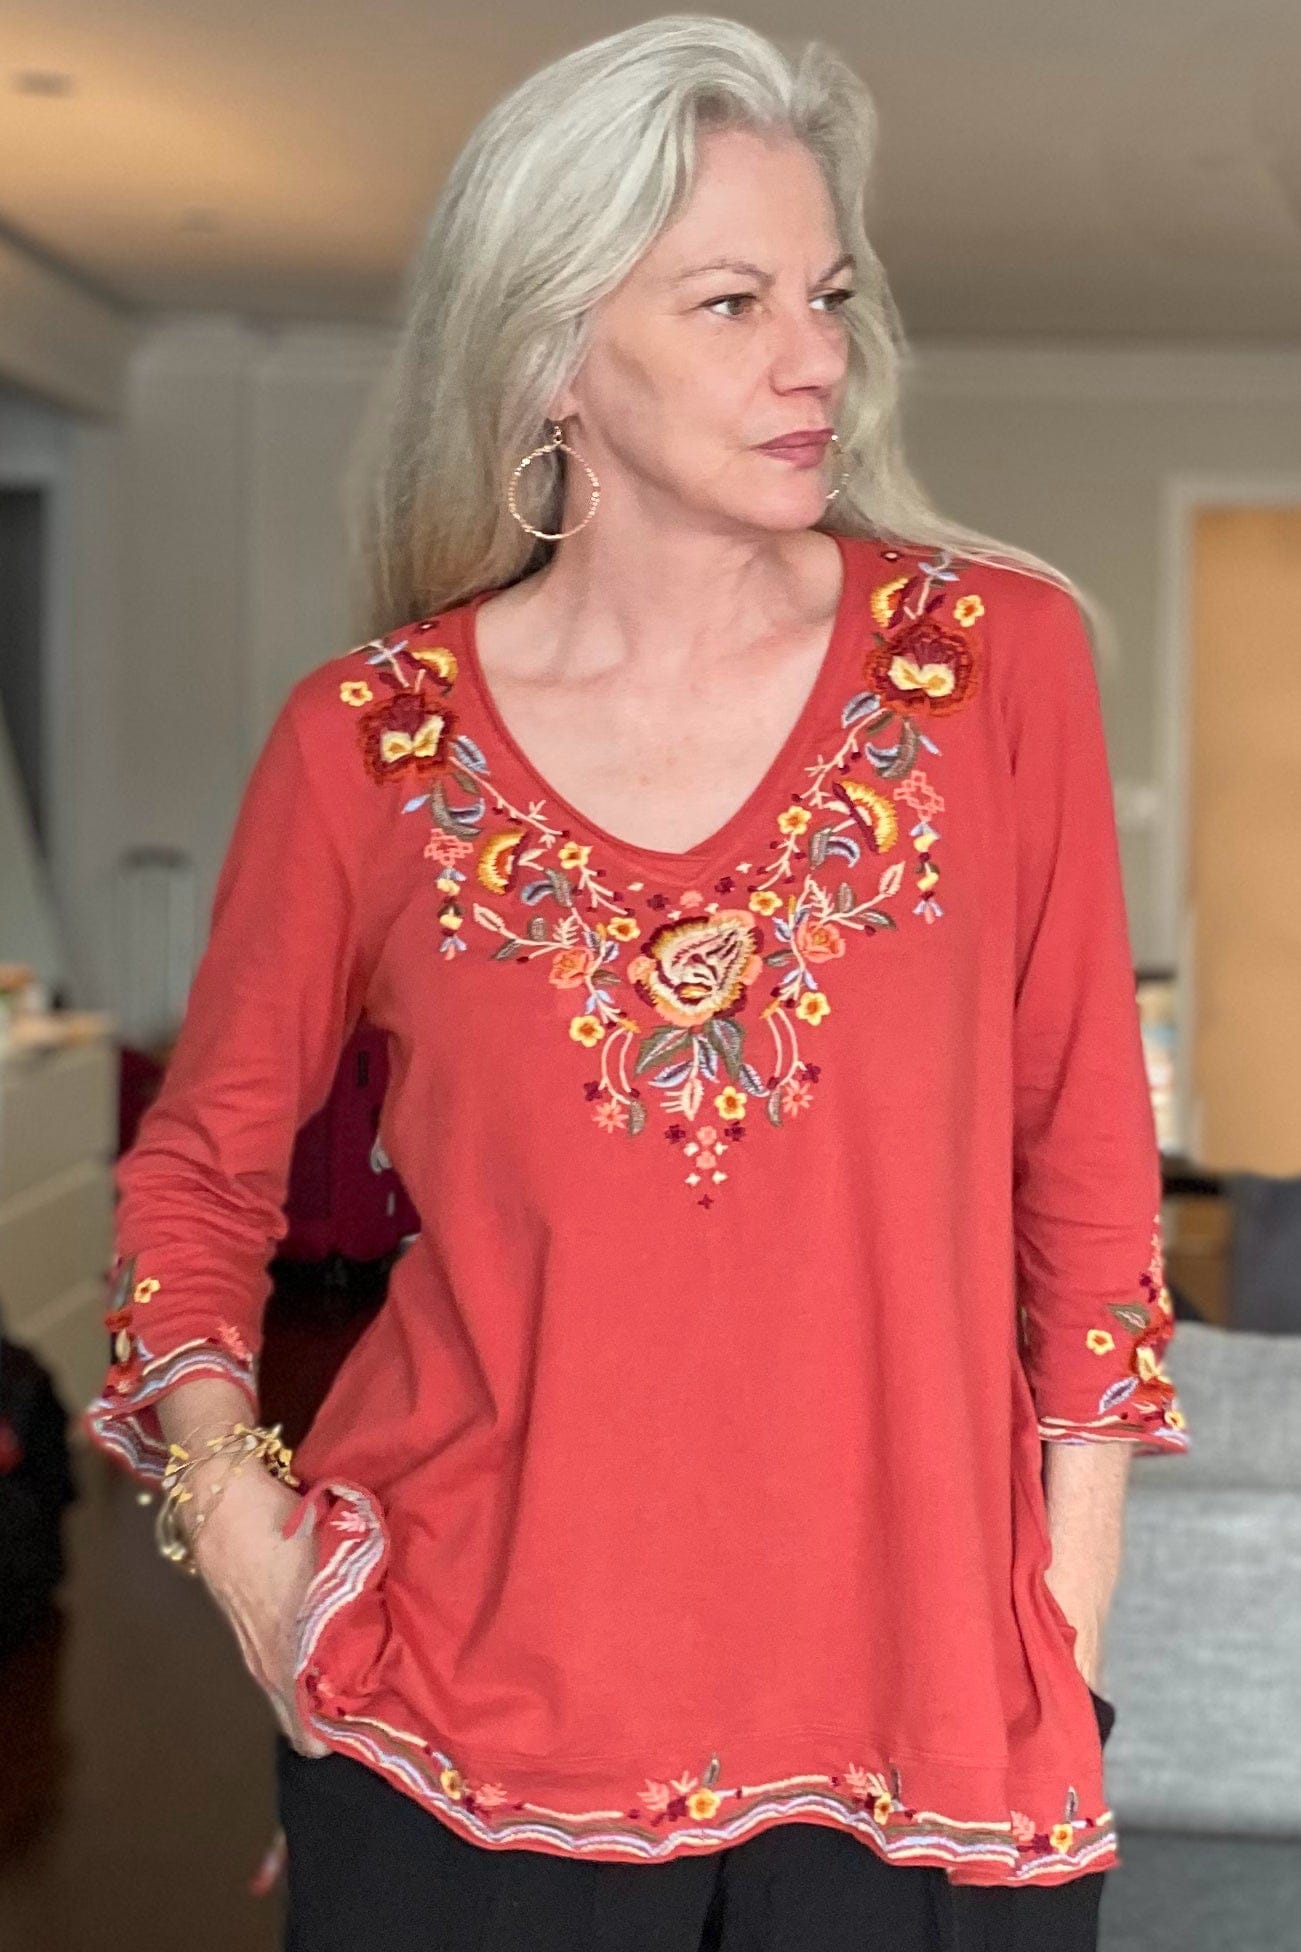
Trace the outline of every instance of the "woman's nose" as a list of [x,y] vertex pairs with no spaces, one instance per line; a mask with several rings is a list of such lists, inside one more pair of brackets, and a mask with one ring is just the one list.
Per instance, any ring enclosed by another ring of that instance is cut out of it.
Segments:
[[781,316],[778,322],[773,357],[774,379],[784,388],[795,386],[829,386],[842,376],[845,366],[845,351],[843,338],[826,315],[792,312]]

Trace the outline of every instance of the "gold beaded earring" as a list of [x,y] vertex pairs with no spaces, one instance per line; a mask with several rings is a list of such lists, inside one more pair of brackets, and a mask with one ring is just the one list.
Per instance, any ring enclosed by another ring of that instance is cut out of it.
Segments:
[[829,438],[830,443],[834,445],[842,460],[843,465],[840,478],[836,484],[828,493],[825,499],[828,503],[838,495],[848,479],[852,469],[852,462],[845,452],[838,436],[833,430]]
[[[600,498],[600,483],[593,470],[564,439],[561,423],[552,421],[553,439],[526,454],[513,470],[508,484],[507,503],[512,517],[531,535],[547,540],[562,539],[578,532],[593,518]],[[534,527],[521,515],[516,504],[516,487],[520,476],[531,461],[541,455],[553,454],[559,450],[568,453],[585,469],[591,485],[591,496],[588,511],[582,521],[569,530],[557,532],[544,532]]]

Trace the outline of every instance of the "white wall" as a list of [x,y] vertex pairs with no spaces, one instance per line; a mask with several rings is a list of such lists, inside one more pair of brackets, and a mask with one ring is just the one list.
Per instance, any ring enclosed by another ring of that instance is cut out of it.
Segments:
[[[100,864],[130,842],[164,841],[187,847],[197,863],[199,915],[204,918],[242,780],[272,712],[295,675],[347,646],[339,476],[348,441],[388,340],[378,328],[253,326],[229,317],[166,319],[142,335],[130,365],[120,432],[79,434],[70,468],[76,523],[72,681],[87,712],[64,784],[76,846],[64,884],[79,901]],[[1295,474],[1301,455],[1301,366],[1289,355],[1264,352],[1018,350],[953,347],[918,351],[906,418],[907,443],[920,476],[945,510],[1061,564],[1108,606],[1123,653],[1103,690],[1124,838],[1136,957],[1147,964],[1175,959],[1177,906],[1166,883],[1176,856],[1170,816],[1172,764],[1165,728],[1174,676],[1164,653],[1164,507],[1171,483],[1186,474]],[[83,1002],[114,1006],[111,930],[100,901],[75,921],[87,939]],[[103,781],[100,753],[113,754],[113,784]]]
[[[99,991],[103,945],[111,926],[107,872],[110,839],[117,816],[116,700],[110,697],[118,640],[116,595],[121,565],[121,502],[116,483],[121,436],[111,423],[75,417],[52,403],[6,391],[0,401],[0,481],[39,488],[46,497],[46,568],[47,648],[44,777],[50,784],[46,815],[46,869],[38,870],[32,836],[25,836],[26,867],[7,860],[3,886],[12,892],[22,883],[53,905],[57,941],[40,948],[38,934],[29,929],[25,939],[36,964],[70,989],[76,1001],[91,1001]],[[22,941],[0,939],[0,958],[23,955]]]
[[1171,531],[1184,485],[1213,476],[1226,495],[1235,481],[1267,500],[1278,485],[1291,495],[1301,464],[1301,358],[1291,351],[1146,349],[1136,350],[932,350],[923,360],[908,422],[908,444],[919,473],[941,506],[1055,561],[1105,604],[1115,625],[1120,656],[1103,689],[1136,959],[1143,964],[1176,964],[1181,927],[1178,751],[1168,733],[1181,691],[1182,627]]

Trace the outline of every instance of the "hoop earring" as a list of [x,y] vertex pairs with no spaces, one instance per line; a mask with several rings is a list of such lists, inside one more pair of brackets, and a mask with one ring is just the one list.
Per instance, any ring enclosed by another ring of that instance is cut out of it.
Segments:
[[838,435],[834,431],[829,435],[830,443],[834,444],[844,463],[840,478],[834,487],[830,490],[825,498],[826,502],[830,502],[840,493],[853,469],[852,461],[843,448]]
[[[564,441],[561,423],[552,420],[553,439],[526,454],[512,471],[507,490],[507,504],[512,517],[531,535],[548,540],[563,539],[579,532],[593,518],[600,498],[600,483],[593,470],[571,446]],[[546,532],[533,527],[520,513],[516,504],[516,487],[520,476],[529,463],[540,455],[548,455],[562,449],[572,456],[584,468],[591,484],[591,495],[588,512],[583,520],[568,531]]]

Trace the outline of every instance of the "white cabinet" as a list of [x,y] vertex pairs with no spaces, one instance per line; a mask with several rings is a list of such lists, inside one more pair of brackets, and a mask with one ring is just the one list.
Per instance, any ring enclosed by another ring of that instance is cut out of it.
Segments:
[[0,1317],[10,1338],[27,1346],[49,1367],[71,1418],[99,1391],[109,1359],[108,1335],[103,1323],[112,1250],[114,1197],[113,1165],[118,1137],[119,1058],[112,1019],[100,1013],[56,1013],[16,1021],[10,1042],[0,1048]]

